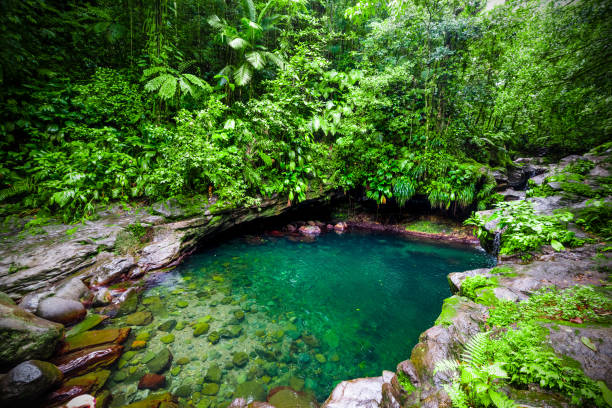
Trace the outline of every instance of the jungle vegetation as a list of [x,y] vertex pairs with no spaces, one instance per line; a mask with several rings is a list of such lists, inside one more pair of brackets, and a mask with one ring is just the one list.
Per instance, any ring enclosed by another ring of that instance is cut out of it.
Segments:
[[536,154],[552,159],[571,153],[585,151],[606,141],[612,130],[610,111],[612,54],[609,47],[612,2],[599,0],[563,1],[510,0],[490,10],[482,0],[393,0],[387,3],[349,0],[133,0],[111,1],[3,0],[0,28],[0,215],[60,215],[64,222],[75,222],[93,215],[99,207],[118,202],[150,203],[173,196],[216,196],[233,206],[256,205],[265,197],[277,197],[295,204],[313,193],[339,189],[364,195],[382,205],[393,199],[401,205],[416,194],[427,198],[433,207],[451,211],[489,207],[496,201],[490,168],[508,166],[517,155]]

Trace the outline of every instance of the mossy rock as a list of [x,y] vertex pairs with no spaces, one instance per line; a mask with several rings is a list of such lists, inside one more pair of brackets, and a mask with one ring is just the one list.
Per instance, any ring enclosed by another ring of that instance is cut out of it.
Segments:
[[446,298],[443,302],[442,310],[440,314],[436,320],[434,324],[439,325],[448,326],[452,324],[453,319],[457,314],[457,309],[463,301],[465,301],[468,299],[458,296],[451,296],[453,297]]
[[158,330],[164,331],[166,332],[170,332],[176,327],[177,323],[177,321],[173,319],[169,319],[171,320],[167,320],[158,326]]
[[177,308],[178,307],[181,308],[185,308],[189,306],[189,303],[187,301],[181,300],[176,303]]
[[221,369],[218,365],[214,364],[209,367],[209,368],[204,378],[206,380],[204,381],[215,383],[220,383],[223,374]]
[[245,315],[244,311],[241,310],[237,310],[236,312],[235,310],[233,314],[235,319],[239,321],[243,321],[245,317]]
[[194,327],[193,335],[194,337],[198,337],[203,334],[207,333],[209,330],[210,326],[208,323],[202,322],[201,323],[197,323]]
[[181,357],[176,360],[176,364],[181,365],[185,365],[189,363],[190,361],[191,360],[187,357]]
[[219,332],[215,331],[214,331],[210,333],[209,333],[207,337],[208,341],[213,344],[214,344],[218,343],[220,339],[220,335]]
[[175,338],[175,335],[171,333],[161,337],[160,340],[162,342],[165,344],[168,344],[174,342]]
[[142,326],[150,324],[153,320],[153,317],[150,311],[140,311],[131,314],[127,316],[126,320],[126,324],[133,326]]
[[244,367],[248,362],[249,358],[246,352],[238,352],[233,355],[232,362],[236,367]]
[[216,396],[219,391],[219,384],[213,383],[204,383],[200,392],[204,395],[214,396],[215,394]]

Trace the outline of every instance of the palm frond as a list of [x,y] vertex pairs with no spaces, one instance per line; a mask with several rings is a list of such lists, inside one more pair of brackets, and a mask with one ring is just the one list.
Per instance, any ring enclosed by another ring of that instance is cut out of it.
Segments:
[[255,21],[256,17],[256,11],[255,6],[253,0],[242,0],[242,5],[243,11],[248,18],[252,21]]
[[237,86],[243,86],[247,84],[251,81],[252,77],[252,72],[250,67],[248,63],[243,63],[234,73],[234,80]]
[[263,54],[260,52],[254,51],[245,55],[246,60],[252,65],[254,69],[258,70],[262,69],[265,65],[265,60]]

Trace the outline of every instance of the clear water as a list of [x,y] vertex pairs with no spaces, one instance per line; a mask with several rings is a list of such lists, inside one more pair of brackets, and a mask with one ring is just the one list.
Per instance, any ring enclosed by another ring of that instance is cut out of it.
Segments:
[[[181,266],[161,278],[161,282],[144,293],[144,298],[156,300],[151,304],[155,319],[149,327],[135,327],[135,332],[154,329],[152,339],[148,341],[147,349],[154,351],[167,346],[174,355],[173,369],[178,358],[185,356],[191,361],[173,375],[167,372],[168,389],[172,391],[187,382],[194,394],[191,399],[208,398],[214,407],[231,400],[238,384],[253,380],[264,382],[267,389],[288,384],[313,391],[319,400],[324,399],[339,381],[364,376],[379,376],[383,370],[394,370],[397,363],[409,357],[420,333],[432,325],[441,310],[442,300],[451,295],[446,277],[450,272],[490,266],[495,262],[483,252],[473,249],[409,240],[397,236],[350,233],[342,235],[330,234],[321,236],[314,242],[296,242],[286,238],[267,237],[261,242],[238,238],[192,256]],[[210,332],[237,325],[243,329],[239,337],[222,339],[216,344],[211,344],[206,336],[194,337],[191,324],[205,316],[211,316]],[[211,364],[219,364],[223,371],[222,385],[217,395],[207,397],[199,394],[203,375]],[[172,332],[175,336],[173,343],[165,344],[159,340],[166,333],[154,331],[159,324],[171,318],[181,322]],[[114,385],[127,401],[144,396],[148,391],[136,391],[134,384],[124,381]],[[250,359],[245,367],[231,367],[232,356],[239,351],[246,352]],[[239,322],[233,314],[240,309],[245,312],[245,319]],[[178,301],[186,301],[189,305],[180,307]]]

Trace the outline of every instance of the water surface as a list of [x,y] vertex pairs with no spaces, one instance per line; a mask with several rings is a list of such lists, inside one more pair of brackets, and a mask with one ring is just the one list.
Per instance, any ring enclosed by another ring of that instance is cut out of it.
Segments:
[[[320,237],[314,242],[301,242],[284,238],[267,237],[263,239],[238,238],[191,256],[183,265],[163,276],[161,283],[145,292],[143,301],[156,317],[149,327],[135,327],[135,332],[149,330],[153,334],[147,345],[148,351],[168,347],[174,355],[174,374],[166,373],[170,391],[187,383],[194,399],[208,399],[213,407],[231,400],[238,385],[250,380],[259,382],[269,389],[283,384],[313,390],[319,400],[324,399],[340,380],[366,376],[379,376],[383,370],[394,370],[397,363],[409,357],[420,333],[432,325],[440,311],[443,299],[451,295],[446,278],[448,273],[493,265],[493,260],[483,252],[474,249],[410,240],[398,236],[354,233],[338,235],[332,233]],[[219,392],[211,396],[201,395],[204,372],[215,363],[221,367],[223,375]],[[125,380],[114,385],[129,401],[147,391],[135,391],[135,384]],[[160,339],[167,333],[156,329],[160,324],[170,319],[180,323],[172,331],[175,340],[164,344]],[[207,321],[210,327],[206,335],[193,337],[193,325],[198,321]],[[249,360],[243,368],[233,365],[232,360],[237,352],[245,352]],[[223,335],[218,343],[212,344],[207,337],[213,331]],[[185,356],[190,362],[177,368],[176,361]]]

